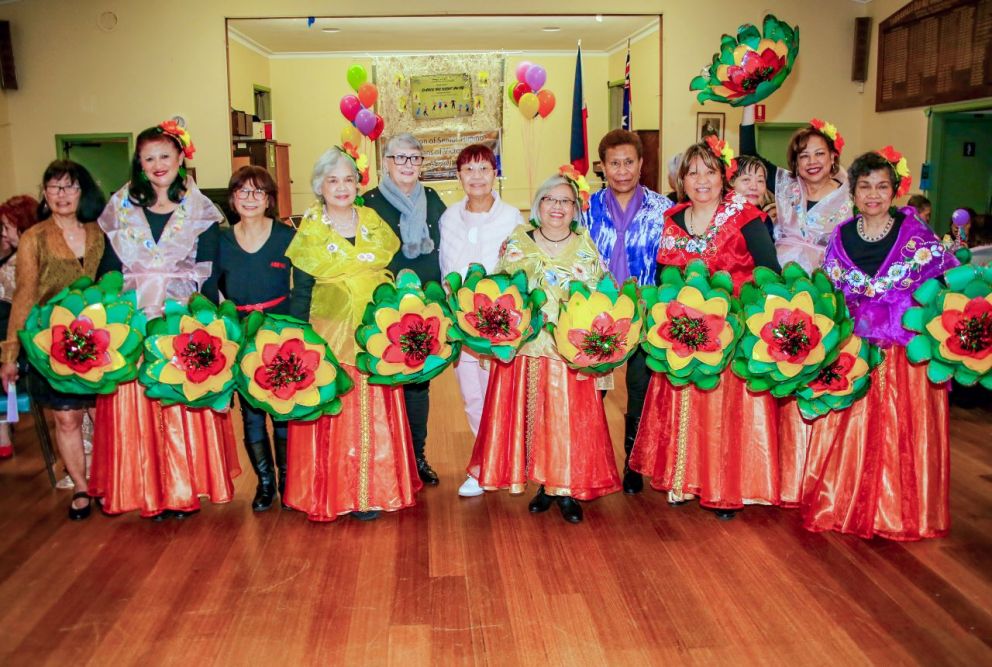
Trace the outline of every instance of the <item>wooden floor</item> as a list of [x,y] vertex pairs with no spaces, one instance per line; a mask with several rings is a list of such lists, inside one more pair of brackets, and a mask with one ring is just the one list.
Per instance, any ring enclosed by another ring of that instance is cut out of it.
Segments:
[[[952,535],[947,539],[907,544],[804,532],[794,511],[751,507],[726,524],[693,505],[671,509],[661,493],[650,491],[631,499],[620,494],[585,505],[586,521],[577,527],[563,523],[556,510],[533,517],[526,510],[528,498],[497,494],[464,500],[455,495],[472,443],[450,371],[434,382],[428,453],[443,483],[420,494],[417,507],[366,524],[347,518],[325,525],[309,523],[301,514],[274,510],[256,516],[249,508],[255,480],[249,472],[237,480],[237,499],[227,506],[209,506],[186,522],[155,523],[129,515],[112,519],[98,514],[79,524],[64,519],[70,493],[51,491],[28,423],[20,425],[16,458],[0,463],[0,665],[159,665],[721,665],[992,664],[992,411],[953,409]],[[622,390],[607,398],[614,440],[620,450]]]

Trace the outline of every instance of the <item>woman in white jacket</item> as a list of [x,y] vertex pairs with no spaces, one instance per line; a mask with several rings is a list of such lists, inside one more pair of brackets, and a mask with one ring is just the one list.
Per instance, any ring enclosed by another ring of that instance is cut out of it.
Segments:
[[[442,277],[456,271],[464,277],[470,263],[481,263],[489,272],[494,269],[502,243],[514,228],[524,222],[519,210],[503,202],[493,188],[496,176],[496,157],[491,149],[481,144],[475,144],[462,149],[456,160],[458,175],[466,196],[456,204],[448,208],[440,218],[440,265]],[[489,372],[470,351],[463,350],[455,369],[472,433],[477,434],[483,408]],[[480,496],[484,492],[474,478],[468,477],[459,489],[460,496]]]

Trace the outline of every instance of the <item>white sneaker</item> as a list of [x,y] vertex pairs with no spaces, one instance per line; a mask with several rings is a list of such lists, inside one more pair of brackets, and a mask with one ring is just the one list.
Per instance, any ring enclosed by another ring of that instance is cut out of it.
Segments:
[[462,497],[474,497],[482,495],[485,493],[484,489],[480,486],[475,478],[468,476],[467,478],[459,488],[458,495]]
[[74,482],[68,474],[56,482],[56,489],[70,489],[75,487]]

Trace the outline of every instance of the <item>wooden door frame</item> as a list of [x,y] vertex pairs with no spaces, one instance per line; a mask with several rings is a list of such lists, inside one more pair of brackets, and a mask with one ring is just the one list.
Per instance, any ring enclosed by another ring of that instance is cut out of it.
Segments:
[[92,133],[54,134],[56,154],[56,159],[64,159],[65,144],[89,142],[116,142],[115,140],[125,139],[127,141],[128,153],[133,153],[134,147],[134,138],[133,133],[120,133]]

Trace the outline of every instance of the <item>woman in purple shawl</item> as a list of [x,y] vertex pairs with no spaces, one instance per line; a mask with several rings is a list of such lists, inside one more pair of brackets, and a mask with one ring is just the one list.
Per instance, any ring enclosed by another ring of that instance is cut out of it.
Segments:
[[945,536],[950,523],[948,501],[949,465],[948,403],[946,387],[929,383],[924,366],[912,365],[904,349],[913,334],[902,327],[902,314],[913,305],[912,292],[924,282],[959,264],[928,226],[917,217],[914,208],[892,209],[892,200],[909,189],[908,169],[901,179],[895,167],[902,157],[888,146],[880,152],[859,156],[848,171],[857,214],[834,229],[826,251],[823,268],[834,284],[843,291],[855,323],[855,334],[885,349],[885,361],[873,373],[868,394],[845,411],[833,412],[814,423],[802,487],[801,510],[805,528],[815,531],[833,530],[865,537],[879,536],[898,541]]

